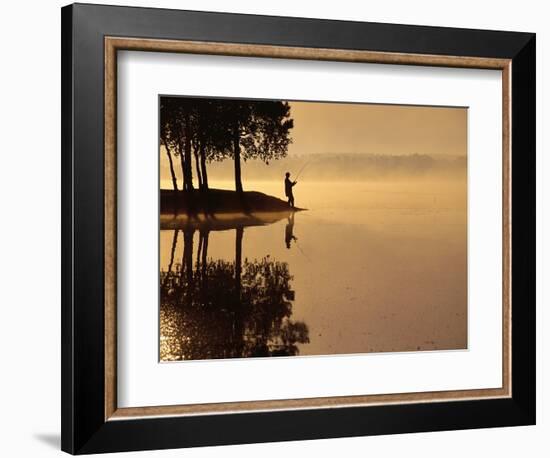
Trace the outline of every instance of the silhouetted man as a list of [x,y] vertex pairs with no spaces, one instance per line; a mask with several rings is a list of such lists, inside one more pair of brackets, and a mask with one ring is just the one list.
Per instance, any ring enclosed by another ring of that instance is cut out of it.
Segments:
[[298,238],[293,235],[294,221],[294,213],[291,213],[287,220],[287,224],[285,228],[285,242],[287,249],[291,249],[291,242],[292,240],[296,241],[297,239]]
[[294,208],[294,203],[293,188],[297,183],[297,181],[292,182],[290,179],[290,173],[286,171],[285,178],[285,194],[288,199],[288,204],[289,202],[290,207]]

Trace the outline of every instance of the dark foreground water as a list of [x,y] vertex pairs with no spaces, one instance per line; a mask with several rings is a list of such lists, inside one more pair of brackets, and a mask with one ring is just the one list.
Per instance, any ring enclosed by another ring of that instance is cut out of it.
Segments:
[[[255,215],[250,227],[242,215],[220,215],[216,221],[199,219],[190,226],[186,217],[161,216],[160,251],[160,357],[162,361],[197,359],[336,354],[375,352],[458,349],[467,347],[467,265],[466,180],[356,183],[300,183],[296,189],[296,205],[308,208],[305,212]],[[247,183],[246,188],[281,197],[280,182]]]

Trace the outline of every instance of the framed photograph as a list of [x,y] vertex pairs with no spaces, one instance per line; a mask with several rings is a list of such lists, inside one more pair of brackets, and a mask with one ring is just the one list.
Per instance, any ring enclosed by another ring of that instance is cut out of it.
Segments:
[[535,34],[524,33],[75,4],[62,8],[62,449],[77,454],[535,424]]

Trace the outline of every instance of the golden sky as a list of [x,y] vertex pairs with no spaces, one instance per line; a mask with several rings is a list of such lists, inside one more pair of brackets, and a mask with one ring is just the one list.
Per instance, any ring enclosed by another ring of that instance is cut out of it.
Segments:
[[291,115],[295,122],[292,132],[293,143],[289,148],[289,154],[336,153],[394,154],[463,155],[467,155],[467,108],[433,107],[340,103],[297,102],[291,101]]

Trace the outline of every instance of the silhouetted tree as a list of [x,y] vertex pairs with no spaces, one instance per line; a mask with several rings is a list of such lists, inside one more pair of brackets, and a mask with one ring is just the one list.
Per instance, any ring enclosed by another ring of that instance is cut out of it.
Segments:
[[234,160],[235,188],[237,192],[243,192],[241,165],[241,160],[258,159],[266,162],[286,156],[288,147],[291,142],[290,131],[293,127],[293,121],[290,116],[290,107],[287,102],[277,101],[163,97],[161,101],[161,141],[167,150],[175,190],[176,184],[171,152],[180,157],[184,184],[182,189],[189,190],[193,189],[192,156],[194,156],[195,166],[199,189],[208,189],[207,162],[223,160],[230,157]]
[[189,107],[182,107],[184,111],[183,116],[183,125],[180,131],[183,138],[183,149],[184,163],[181,165],[184,166],[184,181],[186,186],[186,190],[193,190],[193,185],[191,159],[192,126],[191,117]]
[[[193,190],[192,173],[192,153],[191,149],[192,145],[192,113],[194,106],[193,99],[174,97],[162,97],[161,102],[160,125],[161,140],[166,147],[173,151],[175,156],[179,156],[182,171],[183,181],[183,190]],[[172,179],[174,179],[175,174],[172,174]],[[173,164],[171,171],[173,171]]]
[[217,99],[196,99],[196,108],[194,145],[197,173],[199,177],[199,184],[202,189],[208,189],[208,185],[207,162],[224,159],[230,156],[231,144],[231,139],[228,133],[228,129],[224,102]]
[[172,129],[174,128],[172,121],[174,114],[174,104],[170,102],[170,99],[161,99],[160,114],[160,139],[161,145],[163,145],[166,151],[168,158],[172,182],[174,190],[178,191],[177,178],[175,172],[172,155],[172,149],[175,144],[175,134]]
[[241,158],[245,160],[258,158],[267,163],[271,160],[286,156],[288,147],[291,142],[290,131],[293,127],[293,121],[290,117],[290,105],[286,102],[272,101],[228,100],[224,102],[232,142],[235,182],[235,188],[237,192],[243,192],[241,166]]

